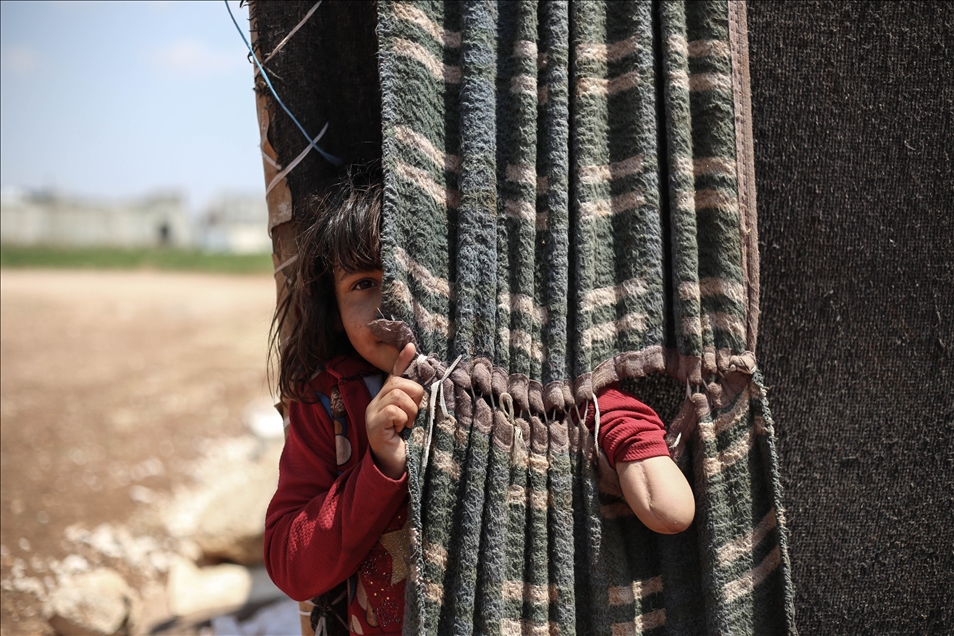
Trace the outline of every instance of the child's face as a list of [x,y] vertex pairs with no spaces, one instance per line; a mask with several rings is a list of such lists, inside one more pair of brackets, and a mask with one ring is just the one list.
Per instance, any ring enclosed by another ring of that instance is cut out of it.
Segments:
[[349,273],[335,267],[334,272],[336,298],[342,324],[349,340],[358,354],[367,361],[384,372],[391,372],[399,353],[396,347],[383,343],[373,336],[366,325],[381,316],[378,313],[381,300],[381,285],[383,273],[381,269]]

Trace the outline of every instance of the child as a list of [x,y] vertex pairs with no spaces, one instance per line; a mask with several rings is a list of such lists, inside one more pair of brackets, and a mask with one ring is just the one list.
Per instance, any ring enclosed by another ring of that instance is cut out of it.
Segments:
[[[347,580],[347,627],[356,634],[398,634],[402,630],[407,545],[407,486],[405,444],[399,433],[414,422],[425,389],[401,376],[417,353],[410,343],[401,351],[376,339],[366,325],[379,317],[382,274],[380,255],[381,194],[380,175],[351,171],[344,183],[316,202],[298,242],[297,272],[275,318],[275,333],[281,333],[279,387],[288,404],[289,429],[281,461],[278,489],[268,509],[265,536],[265,564],[274,582],[293,599],[304,600],[319,596]],[[683,531],[692,521],[695,505],[687,482],[668,456],[662,423],[653,411],[613,385],[600,393],[601,424],[600,444],[618,473],[625,498],[645,525],[658,532],[671,533]]]

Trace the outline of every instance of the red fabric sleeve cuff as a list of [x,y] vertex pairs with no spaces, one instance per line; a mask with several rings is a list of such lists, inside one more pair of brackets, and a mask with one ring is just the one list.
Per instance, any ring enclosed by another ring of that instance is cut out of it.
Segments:
[[[669,450],[665,442],[665,428],[659,416],[648,406],[629,393],[621,389],[618,383],[614,383],[599,391],[598,398],[601,415],[600,435],[599,443],[610,464],[615,468],[616,462],[625,461],[639,461],[653,457],[669,455]],[[594,426],[595,409],[588,409],[587,418],[587,426],[592,430]]]
[[382,494],[393,493],[402,490],[406,490],[407,476],[406,469],[399,479],[395,480],[383,474],[380,469],[374,461],[373,453],[369,447],[368,450],[362,460],[365,464],[362,470],[363,478],[367,479],[369,483],[377,494]]
[[665,442],[665,431],[661,429],[650,431],[643,431],[635,437],[620,444],[616,449],[611,463],[614,465],[619,462],[639,461],[653,457],[670,455],[668,447]]

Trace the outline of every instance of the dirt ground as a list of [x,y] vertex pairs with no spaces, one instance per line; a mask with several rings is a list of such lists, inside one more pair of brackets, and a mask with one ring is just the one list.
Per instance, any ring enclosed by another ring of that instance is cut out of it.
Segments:
[[[73,523],[92,528],[103,522],[123,522],[147,503],[150,492],[167,492],[186,479],[184,467],[212,439],[243,434],[242,412],[251,402],[268,400],[265,366],[267,334],[276,291],[271,277],[148,272],[54,271],[0,269],[0,456],[0,577],[8,580],[14,567],[39,580],[49,575],[50,559],[64,560],[72,546],[64,540],[64,530]],[[2,635],[51,633],[35,597],[27,592],[3,590],[0,627]]]

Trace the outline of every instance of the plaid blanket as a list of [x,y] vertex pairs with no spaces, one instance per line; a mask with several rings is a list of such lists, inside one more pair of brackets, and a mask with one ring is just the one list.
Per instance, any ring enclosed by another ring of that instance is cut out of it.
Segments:
[[[427,359],[415,365],[411,375],[430,388],[430,402],[408,437],[413,554],[405,617],[405,633],[772,634],[794,632],[791,583],[772,422],[754,355],[758,322],[758,259],[749,113],[744,4],[722,0],[539,2],[533,0],[379,1],[378,9],[383,131],[385,313],[409,325]],[[577,424],[579,412],[600,388],[618,380],[669,419],[670,448],[697,495],[697,519],[688,531],[671,537],[651,533],[633,516],[589,431]]]

